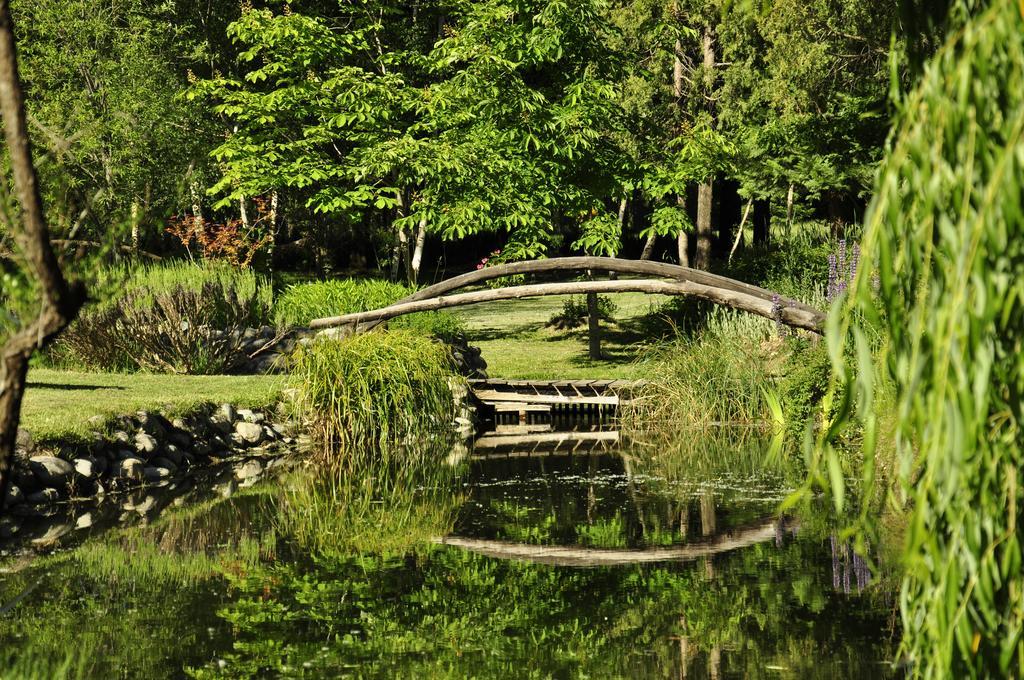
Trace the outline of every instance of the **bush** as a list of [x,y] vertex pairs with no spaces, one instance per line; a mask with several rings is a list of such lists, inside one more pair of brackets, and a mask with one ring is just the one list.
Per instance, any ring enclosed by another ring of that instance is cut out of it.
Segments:
[[299,395],[298,408],[326,466],[337,466],[348,471],[410,464],[408,459],[429,449],[415,444],[434,442],[441,428],[447,428],[457,414],[452,390],[456,378],[452,357],[447,346],[428,337],[406,330],[392,330],[357,334],[340,340],[320,338],[298,349],[293,357],[292,373]]
[[270,317],[272,293],[268,282],[250,270],[242,270],[220,265],[171,264],[137,269],[114,269],[101,272],[92,290],[108,294],[86,308],[63,335],[57,353],[66,355],[90,369],[113,370],[149,370],[174,373],[207,374],[230,372],[248,359],[242,348],[242,334],[245,329],[265,324]]
[[[547,325],[560,329],[571,329],[585,325],[589,317],[586,297],[579,297],[571,296],[564,301],[562,310],[551,317]],[[613,322],[617,306],[610,297],[602,295],[597,296],[599,318],[609,322]]]
[[[380,280],[368,279],[363,280],[343,279],[290,285],[279,298],[275,307],[275,316],[280,326],[304,326],[318,318],[371,310],[390,305],[411,294],[412,290],[400,284]],[[426,312],[399,317],[389,322],[391,327],[410,329],[448,339],[462,332],[463,326],[457,316],[447,312]]]

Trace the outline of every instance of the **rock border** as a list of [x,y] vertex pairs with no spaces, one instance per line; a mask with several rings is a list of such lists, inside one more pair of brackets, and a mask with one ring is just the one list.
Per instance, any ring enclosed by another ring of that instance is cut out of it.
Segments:
[[248,460],[236,465],[235,476],[240,483],[255,478],[264,470],[253,457],[275,455],[287,448],[305,445],[306,437],[295,436],[288,420],[270,409],[249,409],[224,404],[201,407],[185,416],[170,418],[157,411],[139,411],[135,415],[115,417],[109,420],[98,417],[94,423],[107,428],[94,430],[92,444],[59,444],[39,451],[26,431],[19,431],[19,448],[13,471],[12,483],[3,504],[5,510],[23,506],[38,507],[75,498],[101,497],[111,491],[129,490],[163,484],[180,477],[189,469],[245,456]]

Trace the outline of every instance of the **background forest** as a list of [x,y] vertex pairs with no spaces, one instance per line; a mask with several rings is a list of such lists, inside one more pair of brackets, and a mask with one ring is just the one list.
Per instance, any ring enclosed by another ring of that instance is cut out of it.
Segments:
[[[389,2],[374,0],[274,3],[125,0],[14,0],[33,141],[47,153],[41,170],[54,236],[68,249],[111,246],[115,251],[228,259],[267,268],[330,272],[374,267],[414,283],[424,271],[466,268],[498,248],[497,261],[571,252],[678,260],[704,269],[734,246],[768,245],[771,221],[787,229],[809,217],[828,219],[836,236],[859,218],[890,127],[889,89],[909,79],[894,5],[870,0],[784,0],[767,5],[697,0],[518,0]],[[930,42],[919,30],[914,44]]]

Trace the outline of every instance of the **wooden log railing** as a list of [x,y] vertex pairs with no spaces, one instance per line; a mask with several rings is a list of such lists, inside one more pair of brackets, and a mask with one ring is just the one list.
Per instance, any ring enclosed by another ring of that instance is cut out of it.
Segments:
[[[310,328],[317,330],[349,325],[368,330],[382,321],[406,314],[499,300],[549,295],[621,292],[640,292],[669,295],[689,295],[775,320],[792,327],[821,333],[825,322],[825,313],[801,302],[781,297],[772,291],[704,271],[666,263],[614,258],[582,256],[508,263],[469,272],[427,287],[387,307],[370,311],[317,319],[311,322]],[[446,295],[453,291],[494,279],[514,275],[576,270],[592,270],[660,277],[671,280],[650,280],[588,281],[514,286],[453,295]]]

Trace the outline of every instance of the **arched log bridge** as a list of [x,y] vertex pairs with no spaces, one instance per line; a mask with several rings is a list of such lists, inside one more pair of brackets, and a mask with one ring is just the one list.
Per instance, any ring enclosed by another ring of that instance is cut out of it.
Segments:
[[[318,330],[350,325],[354,330],[367,330],[386,320],[406,314],[500,300],[551,295],[624,292],[642,292],[655,294],[691,296],[774,320],[791,327],[822,334],[826,316],[822,311],[798,301],[782,297],[772,291],[704,271],[667,263],[602,257],[564,257],[508,263],[469,272],[427,287],[387,307],[374,310],[318,319],[310,323],[311,329]],[[558,271],[579,271],[583,270],[613,272],[621,274],[640,275],[658,278],[534,284],[449,294],[453,291],[502,277]]]

